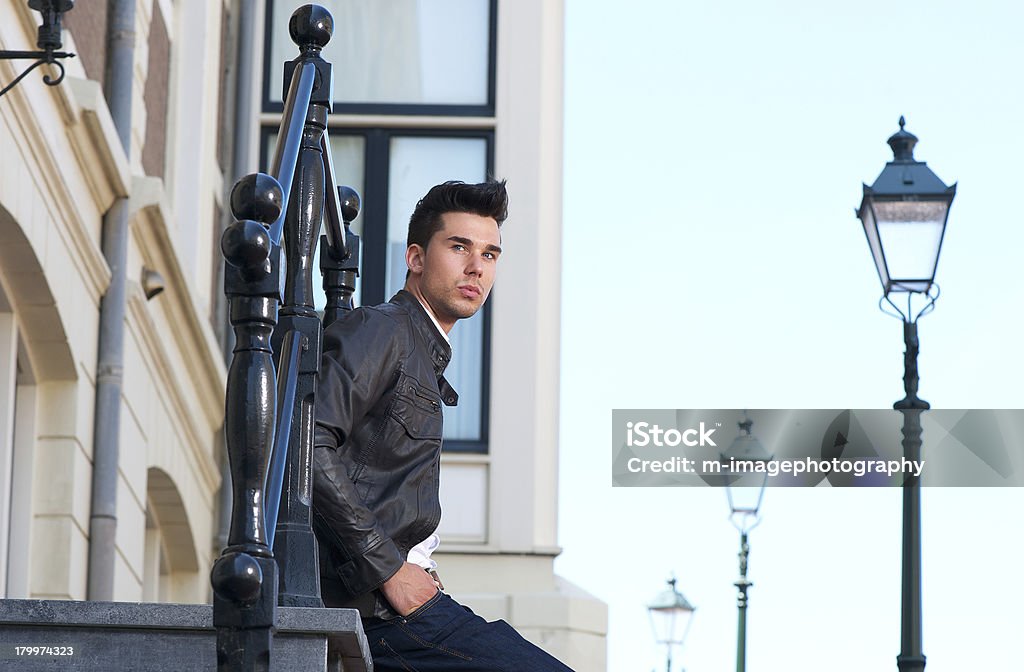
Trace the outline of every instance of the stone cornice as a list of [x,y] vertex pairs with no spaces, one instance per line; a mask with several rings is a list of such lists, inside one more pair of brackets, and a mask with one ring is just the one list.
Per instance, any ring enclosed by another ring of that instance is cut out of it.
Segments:
[[[53,129],[44,128],[40,115],[33,106],[38,104],[36,91],[27,94],[17,87],[3,98],[12,114],[11,129],[17,142],[26,148],[26,167],[32,171],[41,193],[49,196],[44,201],[47,212],[65,242],[84,284],[97,304],[110,281],[110,270],[88,221],[83,217],[90,209],[75,203],[68,185],[67,165],[58,154],[59,148],[47,134]],[[63,90],[56,94],[59,113],[65,122],[71,124],[67,131],[76,156],[80,150],[74,139],[75,132],[89,116],[89,112]],[[90,176],[95,172],[95,165],[80,164],[83,175]],[[107,208],[114,197],[114,193],[104,202],[96,201],[101,211]],[[127,194],[126,189],[122,186],[118,195]],[[59,90],[72,78],[67,78]],[[101,107],[106,110],[105,101]]]
[[128,196],[131,179],[130,167],[105,100],[101,86],[94,80],[67,77],[65,81],[66,91],[62,90],[58,97],[61,101],[63,110],[70,118],[68,133],[72,148],[82,168],[94,197],[101,210],[106,210],[114,198]]

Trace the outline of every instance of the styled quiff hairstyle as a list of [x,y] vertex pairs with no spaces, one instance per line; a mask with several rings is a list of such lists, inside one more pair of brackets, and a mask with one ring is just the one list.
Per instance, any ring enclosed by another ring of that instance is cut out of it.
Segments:
[[499,229],[507,217],[508,198],[504,180],[483,182],[479,184],[468,184],[461,181],[448,181],[431,188],[417,204],[409,222],[407,246],[417,244],[425,249],[433,235],[444,227],[441,217],[444,213],[455,212],[464,212],[495,219]]

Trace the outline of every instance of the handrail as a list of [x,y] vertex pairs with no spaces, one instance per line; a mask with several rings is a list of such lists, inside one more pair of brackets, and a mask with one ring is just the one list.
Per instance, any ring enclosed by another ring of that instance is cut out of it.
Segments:
[[321,147],[324,157],[325,179],[325,206],[324,211],[328,251],[332,257],[340,261],[345,259],[348,255],[346,236],[342,228],[343,219],[341,202],[338,197],[337,182],[329,136],[329,131],[325,130],[321,138]]
[[264,488],[265,498],[265,525],[268,547],[273,548],[284,478],[292,420],[292,411],[295,401],[298,371],[297,366],[302,339],[301,333],[291,329],[283,338],[277,372],[278,381],[277,408],[277,423],[271,454],[267,456],[267,463],[265,471],[266,479]]
[[283,194],[281,213],[275,222],[270,226],[270,234],[274,244],[280,244],[281,237],[296,169],[306,115],[315,82],[316,68],[312,62],[304,62],[293,74],[284,108],[284,113],[278,133],[278,141],[271,167],[271,173],[281,185]]

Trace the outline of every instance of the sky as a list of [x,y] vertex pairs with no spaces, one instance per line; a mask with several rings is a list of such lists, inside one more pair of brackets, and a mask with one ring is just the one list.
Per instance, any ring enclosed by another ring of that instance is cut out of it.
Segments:
[[[729,524],[725,492],[709,488],[611,488],[611,413],[613,408],[888,408],[903,395],[902,326],[878,310],[881,287],[856,215],[863,182],[872,183],[892,155],[886,143],[902,114],[919,141],[915,153],[948,184],[958,183],[936,277],[942,291],[934,312],[920,320],[920,394],[936,408],[1023,408],[1023,279],[1018,258],[1024,247],[1020,194],[1024,177],[1023,4],[1010,2],[827,2],[803,0],[744,2],[566,0],[565,111],[559,541],[564,549],[555,571],[609,605],[608,668],[611,672],[665,670],[664,648],[656,648],[644,608],[674,572],[680,589],[697,609],[687,643],[674,654],[673,670],[720,672],[735,670],[738,532]],[[748,670],[894,670],[899,649],[901,501],[898,489],[776,489],[765,493],[762,524],[750,534]],[[927,488],[922,492],[924,643],[928,672],[1010,668],[1024,623],[1024,594],[1015,567],[1024,552],[1020,526],[1023,489]]]

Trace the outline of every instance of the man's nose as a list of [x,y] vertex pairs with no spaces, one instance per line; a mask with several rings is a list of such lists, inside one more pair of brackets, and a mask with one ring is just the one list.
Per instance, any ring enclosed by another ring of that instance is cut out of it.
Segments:
[[482,260],[476,256],[472,256],[469,260],[464,271],[468,275],[475,275],[479,276],[482,274],[483,266]]

